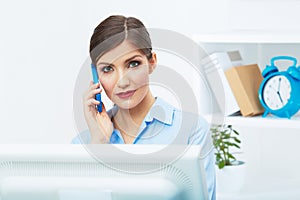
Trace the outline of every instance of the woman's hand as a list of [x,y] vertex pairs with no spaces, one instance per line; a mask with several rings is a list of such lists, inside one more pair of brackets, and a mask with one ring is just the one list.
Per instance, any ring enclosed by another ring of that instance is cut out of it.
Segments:
[[87,124],[91,133],[91,143],[99,143],[103,144],[105,143],[109,143],[110,138],[113,131],[113,125],[111,120],[106,111],[104,104],[102,102],[102,111],[100,114],[96,108],[96,105],[98,105],[101,103],[95,99],[95,95],[102,92],[102,89],[98,88],[100,87],[100,83],[95,84],[91,81],[90,85],[87,91],[84,95],[83,99],[84,105],[84,113]]

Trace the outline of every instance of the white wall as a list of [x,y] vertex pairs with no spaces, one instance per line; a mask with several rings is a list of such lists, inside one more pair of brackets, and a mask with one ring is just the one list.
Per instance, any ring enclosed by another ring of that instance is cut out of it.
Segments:
[[[140,17],[148,27],[169,29],[183,33],[191,33],[207,29],[220,29],[226,25],[212,16],[207,20],[208,10],[214,6],[213,2],[199,1],[191,1],[187,4],[183,1],[174,0],[166,1],[141,1],[137,0],[129,1],[88,1],[58,0],[46,1],[30,0],[24,1],[20,0],[0,1],[0,23],[1,27],[0,38],[0,85],[1,97],[0,102],[1,138],[0,143],[68,143],[76,133],[72,108],[74,84],[81,66],[88,55],[88,42],[94,27],[103,19],[111,14],[122,14]],[[223,11],[218,7],[218,15],[222,15]]]
[[[74,84],[81,66],[88,55],[88,42],[93,29],[101,20],[111,14],[121,14],[135,16],[141,19],[149,27],[170,29],[185,34],[190,34],[204,32],[224,31],[238,27],[242,24],[241,20],[233,22],[234,15],[230,13],[236,4],[234,0],[194,0],[190,1],[174,0],[162,1],[158,0],[146,1],[135,0],[127,1],[102,1],[96,0],[80,1],[66,0],[62,1],[56,0],[48,1],[28,0],[24,1],[20,0],[5,1],[0,0],[0,92],[0,121],[1,125],[0,138],[0,143],[68,143],[76,134],[72,108]],[[251,23],[260,27],[258,16]],[[246,12],[247,17],[242,19],[252,20]],[[281,7],[277,0],[276,9]],[[273,2],[267,0],[263,2]]]
[[280,31],[291,31],[300,29],[299,24],[299,18],[297,14],[300,8],[300,4],[299,0],[231,0],[227,3],[229,3],[228,17],[228,24],[231,29],[248,30],[265,30],[277,32]]

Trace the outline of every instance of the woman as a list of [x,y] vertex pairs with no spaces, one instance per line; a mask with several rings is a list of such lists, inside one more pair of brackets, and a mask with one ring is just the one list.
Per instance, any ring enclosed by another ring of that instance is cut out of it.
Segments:
[[[211,143],[207,123],[200,117],[180,111],[160,98],[153,96],[149,88],[149,76],[155,69],[157,62],[156,54],[152,50],[151,40],[148,32],[141,21],[133,17],[115,16],[110,16],[98,25],[95,29],[90,42],[90,53],[91,59],[97,70],[100,82],[96,84],[91,83],[84,97],[84,111],[85,117],[89,130],[82,133],[73,139],[72,143],[91,143],[132,144],[195,144],[200,145],[205,149],[210,149]],[[215,199],[215,187],[214,158],[211,150],[204,159],[208,189],[211,199]],[[95,95],[102,92],[102,87],[110,99],[115,105],[108,113],[102,103],[102,112],[98,112],[96,107],[101,103],[95,99]]]

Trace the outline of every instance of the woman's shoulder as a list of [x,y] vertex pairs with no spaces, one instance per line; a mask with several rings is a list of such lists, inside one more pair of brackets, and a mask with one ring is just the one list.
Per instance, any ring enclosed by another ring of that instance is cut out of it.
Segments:
[[151,112],[155,113],[159,113],[158,116],[163,116],[171,123],[180,123],[187,124],[191,127],[208,127],[208,124],[204,117],[202,117],[199,113],[195,113],[198,111],[192,110],[194,111],[183,110],[173,105],[161,98],[157,97],[155,104],[151,111]]

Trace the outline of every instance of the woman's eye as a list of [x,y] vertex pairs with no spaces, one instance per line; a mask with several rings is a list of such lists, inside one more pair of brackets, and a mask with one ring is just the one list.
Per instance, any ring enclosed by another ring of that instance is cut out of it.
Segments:
[[132,61],[129,63],[129,67],[132,68],[136,67],[141,64],[140,63],[139,61],[138,61]]
[[105,73],[112,71],[114,69],[110,66],[106,66],[102,68],[102,71]]

